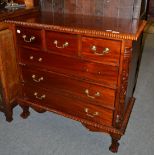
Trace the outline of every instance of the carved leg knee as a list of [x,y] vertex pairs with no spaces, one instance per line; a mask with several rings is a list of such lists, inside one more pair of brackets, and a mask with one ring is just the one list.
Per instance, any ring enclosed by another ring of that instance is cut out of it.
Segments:
[[19,115],[24,119],[26,119],[30,114],[29,110],[29,106],[26,106],[20,105],[23,110],[23,112]]
[[118,137],[111,135],[112,141],[111,146],[109,148],[110,151],[114,153],[117,153],[119,146],[119,142],[118,142],[120,139],[120,137]]

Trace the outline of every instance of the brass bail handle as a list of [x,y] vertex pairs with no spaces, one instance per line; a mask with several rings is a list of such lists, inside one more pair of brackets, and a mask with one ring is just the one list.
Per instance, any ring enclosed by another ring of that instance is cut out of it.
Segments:
[[[41,58],[37,58],[39,59],[36,61],[41,62],[43,61],[43,58],[39,57]],[[30,60],[34,60],[34,56],[30,56],[29,58]]]
[[22,36],[22,37],[24,40],[24,42],[29,43],[30,43],[36,39],[35,36],[31,36],[28,40],[28,37],[25,35]]
[[44,79],[45,78],[41,77],[37,79],[36,80],[36,75],[33,74],[32,77],[33,81],[37,82],[38,83],[44,80]]
[[39,96],[37,92],[35,92],[34,95],[36,99],[42,100],[46,98],[46,95],[45,94],[40,96]]
[[94,117],[99,115],[99,112],[96,112],[90,113],[88,108],[85,108],[84,111],[85,111],[87,116],[94,118]]
[[63,43],[61,47],[60,45],[59,47],[58,42],[56,39],[53,43],[55,44],[56,48],[57,48],[61,49],[66,47],[70,45],[68,44],[70,43],[66,42],[64,44]]
[[91,48],[91,49],[94,53],[96,55],[102,56],[109,53],[110,49],[106,47],[107,48],[104,48],[102,52],[97,51],[97,48],[94,44]]
[[101,92],[97,92],[93,95],[95,96],[91,96],[89,93],[89,90],[87,89],[86,88],[85,93],[87,96],[88,97],[92,99],[96,99],[94,98],[101,96],[100,93]]

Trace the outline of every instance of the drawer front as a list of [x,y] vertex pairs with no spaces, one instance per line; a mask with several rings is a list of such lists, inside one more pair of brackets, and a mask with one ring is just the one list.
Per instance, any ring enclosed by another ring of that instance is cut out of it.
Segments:
[[115,94],[115,90],[110,89],[84,82],[77,80],[64,76],[53,73],[48,73],[43,71],[37,70],[39,71],[35,70],[24,68],[22,70],[24,82],[26,83],[30,83],[37,86],[44,88],[50,89],[55,89],[55,91],[60,92],[61,92],[64,94],[70,95],[85,101],[96,105],[105,106],[110,108],[114,108]]
[[21,52],[21,62],[25,64],[32,65],[36,65],[34,66],[39,67],[48,70],[57,72],[71,76],[77,78],[85,80],[88,80],[92,82],[99,83],[105,86],[112,88],[116,88],[117,81],[118,69],[117,67],[110,66],[94,63],[87,61],[83,61],[79,59],[74,59],[62,56],[41,52],[29,50],[22,48],[20,54]]
[[52,51],[50,52],[54,52],[65,55],[76,55],[74,56],[78,55],[78,39],[77,35],[71,35],[63,33],[54,32],[50,31],[46,31],[46,46],[47,50]]
[[95,122],[99,124],[101,124],[111,126],[112,124],[113,115],[113,111],[108,109],[102,108],[81,102],[80,100],[74,100],[68,97],[55,93],[55,91],[49,90],[51,91],[40,89],[42,88],[31,86],[30,84],[28,87],[28,85],[24,87],[24,99],[25,99],[34,103],[37,104],[54,109],[55,110],[65,113],[78,117]]
[[16,27],[16,28],[17,44],[20,45],[22,45],[30,47],[39,48],[39,49],[42,48],[42,43],[41,30],[37,29],[28,28],[20,27]]
[[121,48],[121,43],[120,41],[116,41],[103,39],[99,39],[83,37],[82,40],[82,49],[81,54],[83,58],[94,60],[102,63],[114,65],[119,65],[119,60]]

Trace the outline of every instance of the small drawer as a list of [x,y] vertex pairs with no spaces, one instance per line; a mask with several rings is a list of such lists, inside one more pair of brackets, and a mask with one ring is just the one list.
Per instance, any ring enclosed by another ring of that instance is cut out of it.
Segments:
[[75,98],[79,98],[82,100],[83,100],[88,103],[92,103],[92,104],[101,106],[109,108],[114,108],[115,96],[115,90],[107,88],[85,82],[78,80],[73,79],[62,75],[59,75],[55,73],[49,73],[39,70],[29,69],[26,67],[22,67],[22,71],[23,79],[25,83],[30,83],[37,86],[44,88],[51,89],[49,90],[55,89],[55,91],[60,92],[67,95],[74,96]]
[[82,49],[81,54],[83,58],[88,59],[94,60],[101,63],[118,66],[119,64],[119,60],[121,48],[121,41],[117,41],[102,39],[97,39],[93,38],[83,37],[82,40]]
[[17,43],[18,45],[22,45],[35,48],[42,49],[42,43],[41,30],[39,29],[35,29],[23,27],[16,27]]
[[64,96],[55,92],[55,91],[43,89],[44,88],[35,87],[30,85],[26,85],[23,89],[24,93],[24,99],[29,101],[37,105],[37,104],[47,108],[51,109],[68,114],[76,117],[85,119],[99,124],[110,126],[112,125],[113,113],[113,112],[114,111],[103,108],[89,104],[85,104],[85,102],[83,102],[77,99],[73,99],[69,97]]
[[35,51],[24,48],[21,48],[20,51],[21,63],[25,64],[26,65],[32,65],[39,68],[49,70],[47,71],[51,71],[63,74],[76,78],[83,80],[90,81],[88,82],[98,83],[104,86],[116,89],[118,73],[118,69],[117,67],[109,66],[101,64],[85,61],[79,59],[71,58],[63,56],[52,54],[44,52]]
[[50,52],[55,52],[59,54],[68,55],[72,55],[77,56],[78,54],[78,39],[77,35],[68,34],[55,32],[50,31],[46,31],[46,47],[49,52],[52,51]]

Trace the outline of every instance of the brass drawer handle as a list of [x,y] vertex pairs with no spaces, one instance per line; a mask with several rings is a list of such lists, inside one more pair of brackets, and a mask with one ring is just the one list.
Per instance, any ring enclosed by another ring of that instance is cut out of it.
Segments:
[[32,56],[30,56],[29,59],[32,60],[35,58]]
[[96,112],[90,113],[88,108],[85,108],[84,110],[86,113],[86,115],[92,118],[94,118],[94,117],[99,115],[99,112]]
[[101,96],[100,93],[101,92],[96,92],[94,95],[94,96],[89,95],[89,90],[87,89],[86,88],[85,93],[87,96],[88,97],[92,99],[96,99],[94,98]]
[[33,81],[34,81],[38,83],[42,81],[43,81],[43,79],[45,78],[41,77],[37,79],[36,80],[36,75],[33,74],[32,77]]
[[58,41],[56,39],[53,43],[57,46],[56,47],[60,49],[60,48],[64,48],[68,46],[70,45],[68,44],[70,43],[66,42],[61,46],[58,46]]
[[[30,60],[34,60],[34,56],[30,56],[29,58]],[[38,61],[38,62],[42,62],[43,60],[43,58],[39,58]]]
[[41,62],[43,61],[43,58],[39,58],[38,61]]
[[46,95],[38,96],[38,94],[39,93],[35,92],[34,95],[36,99],[42,100],[46,98]]
[[91,49],[94,53],[96,55],[102,56],[109,53],[110,49],[108,48],[103,48],[105,49],[101,52],[99,52],[98,53],[97,48],[94,44],[91,48]]
[[30,43],[35,40],[35,37],[33,36],[28,39],[27,40],[27,36],[25,35],[22,36],[22,37],[24,40],[24,42],[29,43]]

